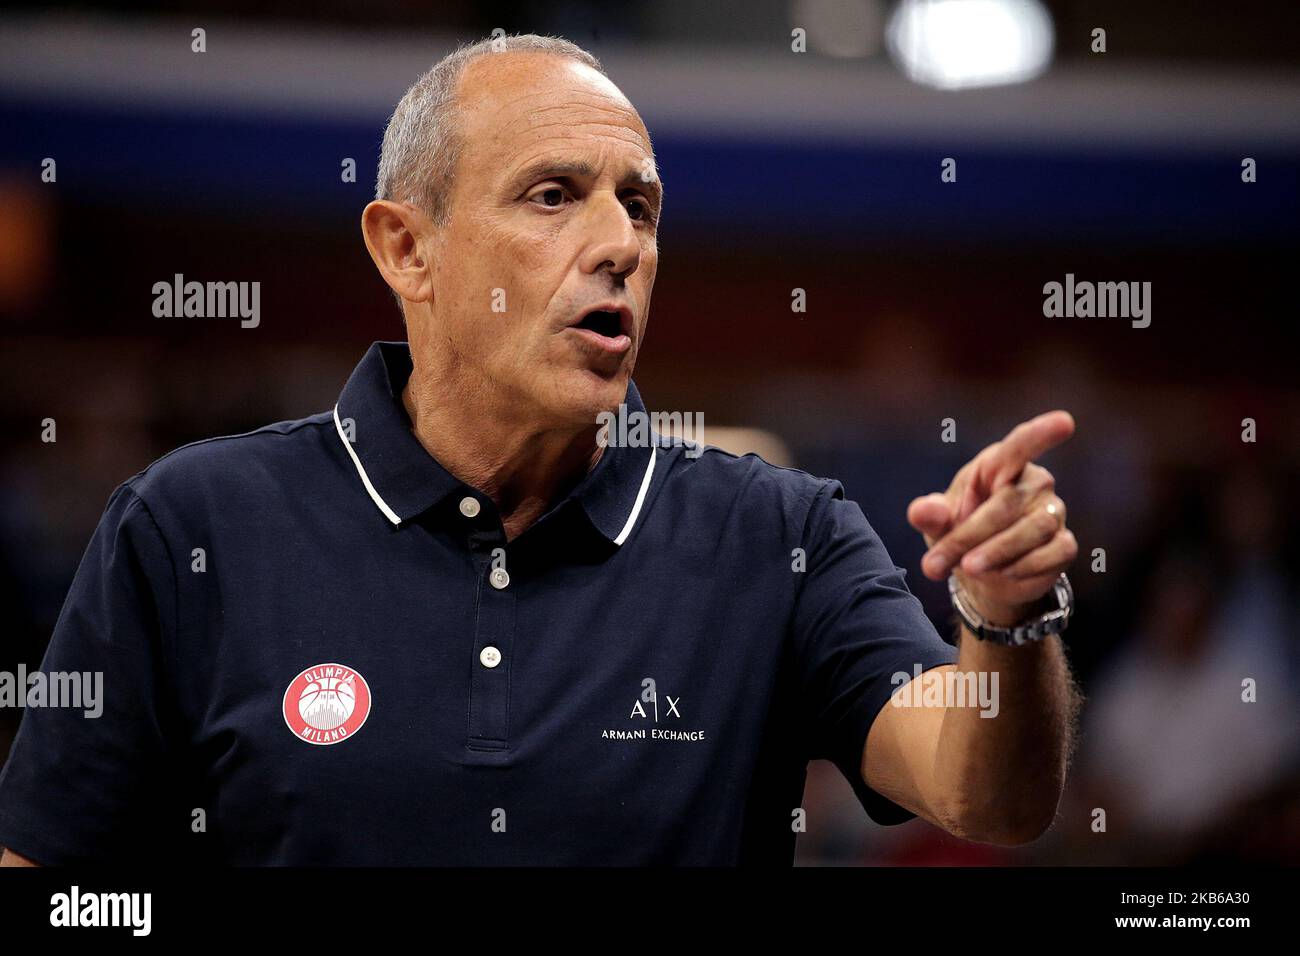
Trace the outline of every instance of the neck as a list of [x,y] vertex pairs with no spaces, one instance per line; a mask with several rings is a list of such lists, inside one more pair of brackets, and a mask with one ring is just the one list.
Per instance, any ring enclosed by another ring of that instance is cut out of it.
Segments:
[[603,450],[596,442],[597,426],[544,427],[510,415],[503,403],[493,402],[485,390],[465,390],[441,387],[415,370],[403,390],[402,399],[417,440],[451,475],[488,495],[498,508],[507,539],[512,541],[536,521],[595,466]]

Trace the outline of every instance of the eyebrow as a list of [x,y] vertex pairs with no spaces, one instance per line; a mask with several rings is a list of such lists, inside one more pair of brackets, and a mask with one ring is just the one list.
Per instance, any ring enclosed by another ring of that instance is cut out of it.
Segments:
[[[590,178],[596,176],[596,170],[590,164],[580,161],[564,161],[542,160],[531,164],[511,178],[510,187],[512,191],[522,190],[532,183],[554,178],[577,177]],[[650,193],[656,203],[662,203],[663,195],[663,186],[657,177],[649,181],[643,181],[639,172],[633,169],[628,171],[619,181],[618,186],[634,185]]]

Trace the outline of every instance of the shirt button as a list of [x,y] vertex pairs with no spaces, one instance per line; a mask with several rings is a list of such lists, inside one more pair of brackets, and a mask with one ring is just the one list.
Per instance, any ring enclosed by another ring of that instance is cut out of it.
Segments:
[[486,668],[494,668],[500,663],[501,657],[499,650],[493,646],[485,646],[480,653],[480,661]]
[[509,585],[510,577],[507,571],[503,568],[494,568],[489,575],[491,585],[496,589],[500,590],[504,589]]
[[480,513],[480,505],[477,499],[470,496],[466,496],[459,502],[459,510],[466,518],[474,518]]

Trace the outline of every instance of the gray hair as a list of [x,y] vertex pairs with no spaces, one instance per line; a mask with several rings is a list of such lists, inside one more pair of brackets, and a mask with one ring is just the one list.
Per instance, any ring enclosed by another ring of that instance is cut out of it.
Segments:
[[469,63],[485,55],[502,52],[529,51],[547,53],[580,62],[606,75],[597,57],[565,39],[533,34],[499,35],[462,46],[439,61],[409,88],[397,105],[385,128],[374,198],[409,202],[426,211],[436,223],[444,223],[449,213],[449,195],[454,171],[462,145],[456,125],[456,91],[462,74]]

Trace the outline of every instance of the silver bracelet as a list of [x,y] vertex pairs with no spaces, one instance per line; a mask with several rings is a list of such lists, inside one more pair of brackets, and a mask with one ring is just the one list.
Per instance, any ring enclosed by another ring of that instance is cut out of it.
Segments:
[[1054,583],[1053,588],[1058,606],[1035,618],[1011,627],[1003,627],[992,624],[974,609],[964,591],[958,583],[955,574],[949,576],[948,585],[953,606],[967,627],[978,639],[1009,646],[1017,646],[1039,641],[1051,634],[1060,634],[1068,625],[1074,603],[1072,587],[1066,574],[1062,572]]

